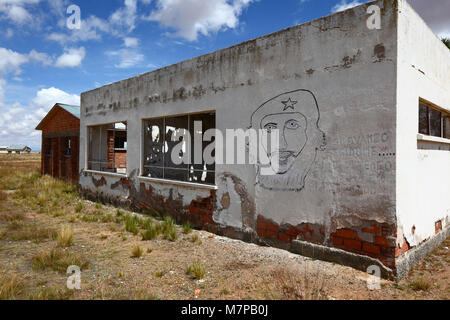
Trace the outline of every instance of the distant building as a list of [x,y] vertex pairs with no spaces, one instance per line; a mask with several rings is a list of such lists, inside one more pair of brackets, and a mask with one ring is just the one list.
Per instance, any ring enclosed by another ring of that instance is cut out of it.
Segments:
[[[31,153],[31,148],[27,146],[23,145],[12,145],[6,148],[6,152],[9,154],[15,153],[16,154],[27,154]],[[1,152],[1,148],[0,150]]]
[[5,154],[9,151],[7,151],[7,146],[0,146],[0,154]]
[[41,164],[41,170],[42,174],[47,174],[57,178],[78,181],[79,153],[80,114],[80,107],[76,106],[57,103],[48,113],[35,129],[42,131]]

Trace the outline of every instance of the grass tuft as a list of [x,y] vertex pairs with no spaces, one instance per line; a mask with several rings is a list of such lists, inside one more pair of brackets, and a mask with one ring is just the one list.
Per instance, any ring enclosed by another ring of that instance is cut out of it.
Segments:
[[197,235],[199,234],[194,234],[189,240],[193,243],[202,244],[202,242],[199,236]]
[[183,224],[182,229],[183,227],[183,233],[186,234],[190,234],[192,232],[192,228],[189,222],[185,222],[187,223]]
[[84,208],[84,206],[82,202],[78,202],[76,206],[75,207],[75,211],[76,213],[80,213]]
[[135,235],[136,235],[139,233],[138,222],[138,218],[135,216],[130,215],[126,215],[125,218],[125,230]]
[[203,279],[206,273],[205,267],[197,260],[190,265],[186,267],[186,274],[190,275],[195,279],[199,280]]
[[422,278],[421,278],[413,280],[410,284],[410,287],[415,291],[428,291],[430,288],[431,287],[431,283],[428,281]]
[[18,297],[22,292],[24,286],[20,278],[17,274],[7,275],[1,274],[0,279],[0,300],[16,300]]
[[133,247],[132,252],[132,257],[134,258],[138,258],[142,257],[143,253],[143,250],[141,246],[139,245],[137,245]]
[[69,247],[72,245],[73,241],[73,231],[71,227],[67,226],[63,226],[58,234],[56,239],[60,247],[65,248]]
[[34,270],[43,270],[50,269],[62,273],[66,273],[68,267],[73,265],[78,266],[81,270],[87,268],[89,262],[86,258],[82,256],[60,248],[55,248],[48,251],[42,250],[35,255],[31,260],[31,264]]

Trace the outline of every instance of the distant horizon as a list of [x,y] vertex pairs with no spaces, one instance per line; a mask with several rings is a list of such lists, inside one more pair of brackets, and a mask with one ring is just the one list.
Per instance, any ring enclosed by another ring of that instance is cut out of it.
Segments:
[[[21,145],[24,145],[30,148],[31,148],[32,151],[37,151],[41,152],[41,146],[33,146],[26,144],[21,143]],[[4,144],[0,142],[0,146],[5,147],[9,147],[12,145],[10,144]]]

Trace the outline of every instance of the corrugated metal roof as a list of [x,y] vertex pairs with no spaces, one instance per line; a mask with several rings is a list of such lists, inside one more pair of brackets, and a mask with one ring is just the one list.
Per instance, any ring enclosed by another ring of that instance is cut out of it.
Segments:
[[60,107],[64,109],[79,119],[80,119],[80,106],[69,105],[65,104],[57,103]]

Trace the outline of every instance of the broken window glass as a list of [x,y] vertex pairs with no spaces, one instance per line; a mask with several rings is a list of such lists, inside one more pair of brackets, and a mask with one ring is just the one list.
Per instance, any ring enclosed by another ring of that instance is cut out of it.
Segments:
[[161,117],[160,119],[156,119],[148,120],[144,122],[144,176],[148,177],[163,178],[164,158],[164,121]]
[[[212,142],[203,142],[203,135],[206,130],[215,128],[215,113],[204,114],[188,115],[145,120],[144,125],[144,176],[149,177],[160,178],[172,180],[214,184],[215,182],[215,164],[207,165],[202,161],[203,149]],[[194,125],[196,121],[202,121],[198,134],[201,135],[199,148],[200,160],[196,165],[194,161]]]

